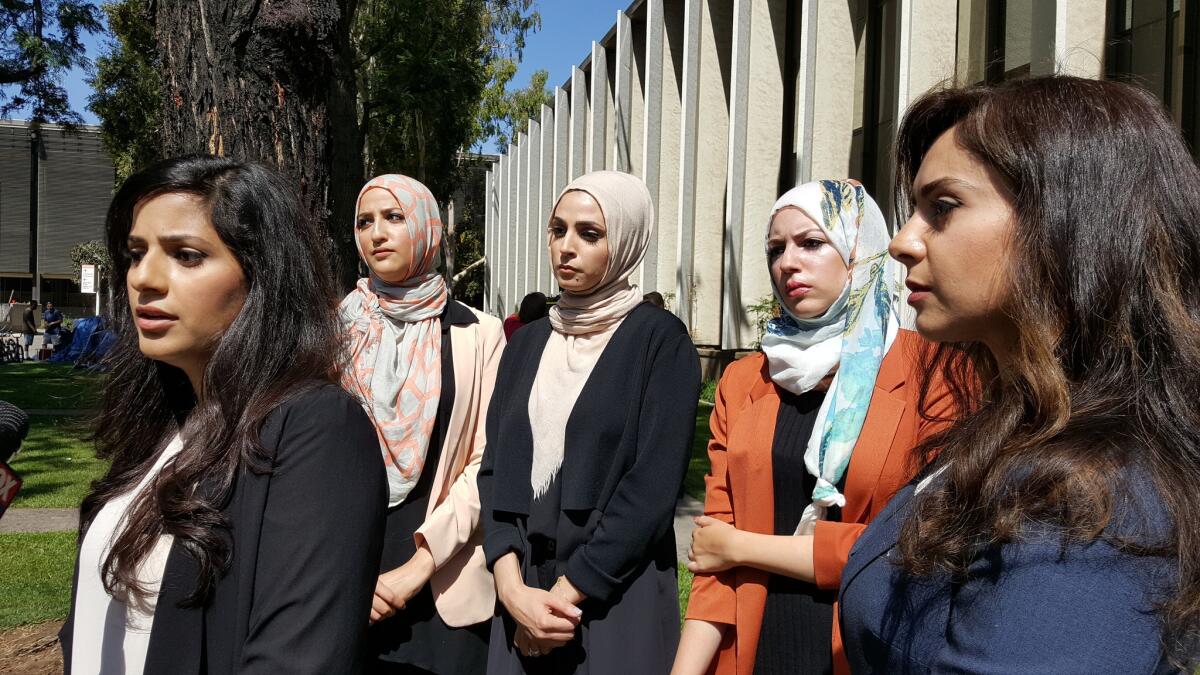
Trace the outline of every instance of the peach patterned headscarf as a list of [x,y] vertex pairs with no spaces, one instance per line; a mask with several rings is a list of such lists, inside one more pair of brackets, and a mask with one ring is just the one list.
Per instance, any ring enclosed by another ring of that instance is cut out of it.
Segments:
[[[360,191],[355,207],[356,221],[362,197],[370,189],[385,189],[396,199],[403,211],[412,261],[404,281],[393,286],[373,274],[359,281],[355,290],[346,296],[338,310],[348,340],[349,358],[343,370],[342,385],[360,400],[376,427],[387,470],[390,507],[400,504],[414,487],[422,474],[436,418],[441,391],[441,338],[440,317],[449,298],[445,282],[435,268],[443,227],[437,202],[426,185],[403,175],[389,174],[372,178]],[[360,258],[367,259],[356,235]]]

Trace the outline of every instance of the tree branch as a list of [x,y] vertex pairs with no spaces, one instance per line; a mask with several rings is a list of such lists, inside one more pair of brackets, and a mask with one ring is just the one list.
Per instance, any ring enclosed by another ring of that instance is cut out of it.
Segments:
[[486,263],[486,256],[482,256],[477,260],[461,270],[452,278],[451,283],[452,289],[473,269]]

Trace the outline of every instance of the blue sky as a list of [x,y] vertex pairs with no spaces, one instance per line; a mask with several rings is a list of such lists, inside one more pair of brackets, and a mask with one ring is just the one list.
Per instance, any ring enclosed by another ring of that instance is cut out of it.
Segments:
[[[628,7],[633,0],[540,0],[536,4],[542,18],[542,28],[535,34],[528,36],[524,56],[511,87],[520,88],[527,86],[533,73],[541,68],[549,71],[548,87],[552,88],[565,82],[569,76],[571,66],[582,62],[590,52],[591,41],[601,39],[614,24],[617,11]],[[85,81],[86,75],[82,70],[77,69],[70,72],[64,80],[73,109],[80,113],[86,123],[98,123],[97,117],[86,107],[91,90]],[[85,36],[84,41],[88,48],[88,56],[93,59],[102,53],[108,38],[104,36]],[[484,152],[496,152],[493,143],[484,146]]]

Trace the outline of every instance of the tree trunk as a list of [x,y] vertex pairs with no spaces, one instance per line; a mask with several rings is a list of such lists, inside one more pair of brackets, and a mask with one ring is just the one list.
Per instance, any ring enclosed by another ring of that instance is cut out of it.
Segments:
[[161,0],[156,3],[155,28],[165,100],[161,134],[164,154],[207,153],[269,164],[293,179],[311,216],[324,225],[334,244],[333,263],[345,288],[351,287],[357,274],[357,255],[352,238],[352,205],[362,181],[361,140],[357,122],[353,57],[348,33],[358,0]]

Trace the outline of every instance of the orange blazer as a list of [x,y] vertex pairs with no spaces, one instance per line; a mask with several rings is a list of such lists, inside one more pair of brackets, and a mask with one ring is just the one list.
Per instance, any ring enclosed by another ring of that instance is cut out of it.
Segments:
[[[817,587],[836,590],[851,548],[868,523],[882,511],[893,494],[910,480],[915,468],[909,450],[942,425],[925,421],[918,413],[919,382],[917,370],[920,351],[930,345],[912,331],[901,330],[880,366],[865,422],[847,470],[841,522],[818,521],[814,535],[814,567]],[[772,444],[780,398],[775,384],[771,381],[764,354],[756,352],[729,365],[720,381],[710,422],[711,437],[708,449],[712,469],[706,479],[705,514],[729,523],[742,530],[766,534],[775,533],[772,461]],[[737,567],[717,574],[696,574],[685,618],[731,625],[709,670],[713,675],[752,675],[767,594],[768,572],[746,567]],[[929,399],[931,414],[944,418],[951,408],[951,396],[937,381]],[[836,673],[850,672],[843,653],[835,605],[832,645]]]

